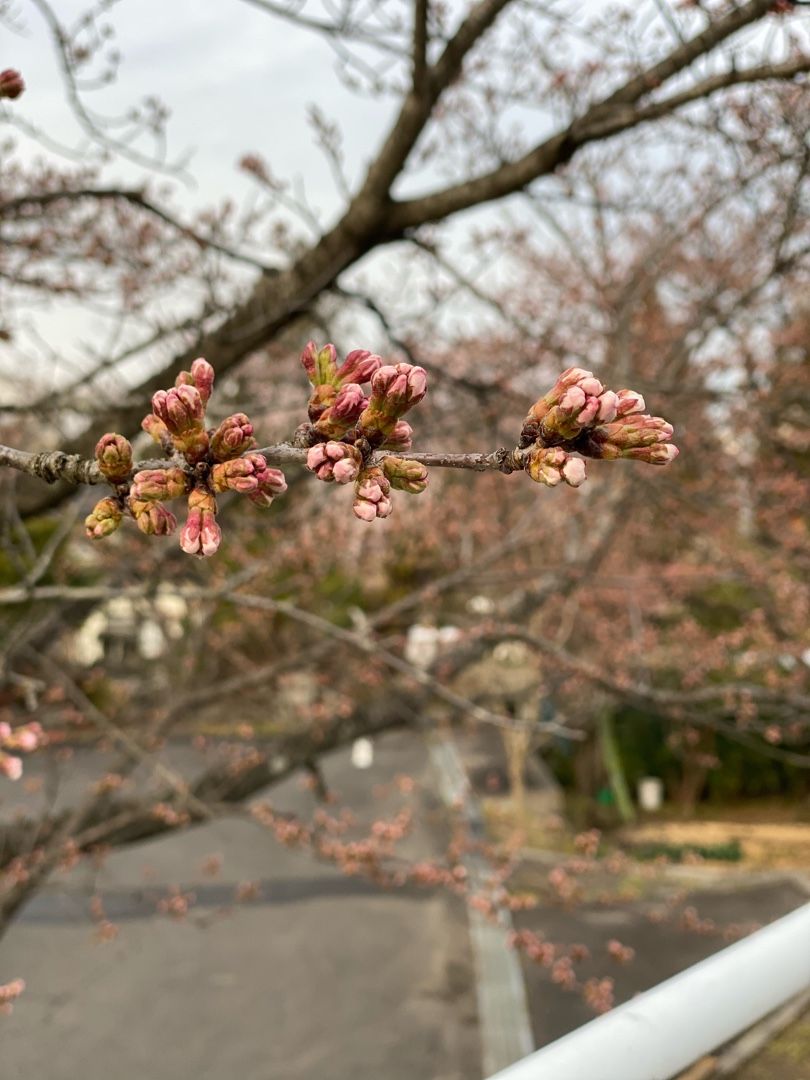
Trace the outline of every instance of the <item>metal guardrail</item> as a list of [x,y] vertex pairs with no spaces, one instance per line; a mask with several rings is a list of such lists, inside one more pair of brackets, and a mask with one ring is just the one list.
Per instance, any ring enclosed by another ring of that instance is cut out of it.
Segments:
[[492,1076],[490,1080],[670,1080],[699,1059],[747,1029],[810,987],[810,903],[717,953]]

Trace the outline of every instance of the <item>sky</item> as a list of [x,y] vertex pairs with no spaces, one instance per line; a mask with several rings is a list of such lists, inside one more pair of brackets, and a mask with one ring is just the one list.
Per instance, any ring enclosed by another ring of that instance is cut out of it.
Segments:
[[[266,14],[247,0],[119,0],[109,14],[123,58],[116,83],[86,98],[89,105],[108,115],[127,109],[148,95],[157,95],[171,110],[168,128],[170,159],[192,152],[189,169],[194,183],[170,182],[181,214],[231,196],[240,204],[255,186],[236,166],[244,152],[260,152],[277,176],[304,183],[309,203],[327,226],[343,203],[307,118],[309,106],[316,102],[328,119],[339,121],[350,180],[356,184],[383,136],[396,104],[390,99],[373,99],[349,90],[338,76],[335,53],[321,36]],[[28,90],[13,106],[15,115],[70,143],[79,139],[79,130],[66,100],[59,64],[37,0],[5,0],[19,33],[0,23],[0,67],[16,67],[24,73]],[[42,322],[51,337],[70,336],[89,325],[86,312],[56,307]],[[155,175],[120,157],[109,166],[108,179],[132,185]],[[54,10],[66,24],[85,10],[87,0],[53,0]],[[462,321],[481,318],[480,306],[460,298],[457,314]],[[456,220],[449,233],[462,247],[469,227],[464,218]],[[610,5],[602,0],[586,0],[578,10],[604,14]],[[495,215],[504,212],[500,206],[484,213]],[[430,171],[419,182],[430,184]],[[29,145],[24,153],[41,153]]]

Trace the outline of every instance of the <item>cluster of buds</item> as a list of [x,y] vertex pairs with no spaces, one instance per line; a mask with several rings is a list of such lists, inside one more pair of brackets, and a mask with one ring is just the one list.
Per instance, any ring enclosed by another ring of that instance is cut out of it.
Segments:
[[85,521],[87,537],[98,540],[116,531],[125,516],[131,516],[146,535],[169,535],[177,529],[177,518],[162,504],[174,499],[187,498],[188,517],[180,535],[180,546],[188,553],[204,557],[216,553],[221,541],[221,531],[217,522],[216,494],[229,491],[245,495],[259,508],[268,508],[275,497],[287,489],[282,471],[270,467],[262,454],[250,453],[256,445],[251,422],[243,412],[225,418],[216,429],[205,429],[205,410],[213,389],[214,369],[204,358],[197,358],[189,369],[178,374],[174,388],[153,394],[152,412],[145,417],[141,426],[170,457],[165,468],[143,469],[132,476],[133,456],[130,442],[119,434],[105,434],[95,448],[99,471],[115,489],[115,495],[101,498]]
[[0,98],[15,99],[19,97],[25,90],[25,83],[20,73],[13,69],[5,69],[0,74]]
[[[335,347],[329,344],[320,349],[311,341],[301,354],[301,362],[313,387],[308,406],[309,424],[302,430],[308,445],[307,466],[321,480],[342,484],[355,483],[354,513],[360,520],[369,521],[390,515],[392,507],[389,494],[392,487],[414,494],[424,491],[427,485],[427,469],[420,463],[401,458],[383,458],[379,464],[374,459],[374,451],[408,452],[412,444],[412,428],[402,417],[423,399],[427,390],[427,376],[423,368],[409,364],[383,365],[380,357],[365,350],[353,350],[339,366]],[[370,395],[363,387],[370,382]]]
[[626,457],[654,464],[668,464],[677,456],[678,450],[670,441],[674,430],[666,420],[646,414],[644,398],[634,391],[625,389],[617,392],[608,389],[589,371],[574,367],[562,373],[551,390],[534,404],[524,422],[521,434],[521,447],[529,451],[524,457],[526,470],[535,481],[554,487],[563,481],[576,488],[586,480],[584,461],[571,455],[575,452],[585,457],[611,459]]
[[391,485],[386,478],[382,469],[378,466],[372,466],[362,470],[356,482],[353,509],[355,516],[361,520],[369,522],[378,517],[383,519],[391,514],[393,507],[389,497]]
[[44,736],[41,725],[37,722],[32,722],[13,729],[6,721],[0,721],[0,774],[11,780],[18,780],[22,776],[23,768],[22,759],[17,755],[21,752],[29,753],[35,750],[42,744]]
[[340,484],[352,483],[358,479],[363,463],[362,453],[353,445],[336,441],[330,441],[325,443],[319,443],[309,449],[307,456],[307,466],[320,479],[327,482],[336,482]]

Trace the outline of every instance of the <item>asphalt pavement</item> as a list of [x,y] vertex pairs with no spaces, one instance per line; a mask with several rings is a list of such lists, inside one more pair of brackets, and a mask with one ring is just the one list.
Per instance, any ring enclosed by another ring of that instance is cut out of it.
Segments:
[[[311,1080],[414,1080],[472,1080],[482,1073],[466,909],[445,893],[379,889],[302,853],[286,850],[253,823],[227,819],[112,853],[98,870],[85,861],[71,872],[59,874],[25,909],[0,946],[0,982],[21,975],[28,986],[9,1017],[0,1018],[2,1080],[142,1080]],[[402,733],[378,739],[371,768],[354,769],[346,752],[328,757],[324,771],[329,784],[361,819],[369,820],[402,805],[402,796],[389,785],[398,773],[418,780],[416,827],[404,846],[408,856],[439,855],[448,839],[424,745],[417,736]],[[98,755],[80,751],[64,769],[68,798],[80,793],[106,766]],[[295,778],[272,790],[272,802],[280,809],[309,812],[314,798]],[[118,931],[115,939],[99,943],[89,907],[95,894]],[[159,909],[173,889],[196,895],[188,915],[179,921]],[[168,757],[174,766],[193,767],[194,750],[173,748]],[[202,869],[211,856],[222,857],[222,871],[213,879]],[[235,904],[236,889],[256,882],[256,896]],[[30,803],[41,797],[15,789],[15,799]],[[28,778],[49,763],[30,758]]]

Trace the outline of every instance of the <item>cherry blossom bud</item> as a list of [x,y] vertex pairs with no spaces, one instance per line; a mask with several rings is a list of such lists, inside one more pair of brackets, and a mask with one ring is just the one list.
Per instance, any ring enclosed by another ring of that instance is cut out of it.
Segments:
[[382,367],[373,375],[371,382],[373,395],[384,397],[387,405],[397,410],[398,416],[402,415],[421,401],[427,392],[427,374],[423,368],[404,363]]
[[333,384],[337,371],[337,354],[334,345],[328,344],[319,350],[313,341],[309,341],[305,347],[300,358],[303,366],[312,385]]
[[[546,441],[574,439],[583,428],[593,423],[599,412],[604,389],[601,382],[585,369],[573,367],[565,370],[558,378],[551,390],[533,405],[524,423],[524,434],[533,438],[538,434],[538,424]],[[608,398],[602,406],[607,414],[610,410],[612,399]]]
[[286,480],[282,471],[278,469],[268,467],[263,456],[259,455],[249,455],[255,463],[256,459],[265,464],[263,469],[257,466],[256,474],[258,482],[258,489],[247,496],[252,503],[261,509],[269,508],[272,503],[273,498],[286,492],[287,488]]
[[23,769],[22,760],[18,757],[0,752],[0,774],[4,775],[9,779],[13,781],[19,780],[22,775]]
[[172,467],[167,469],[144,470],[135,474],[130,490],[131,497],[139,501],[149,500],[154,501],[160,501],[169,500],[180,497],[186,493],[187,483],[186,475],[181,468]]
[[164,423],[155,414],[149,414],[141,421],[141,426],[152,438],[158,445],[163,446],[170,438],[168,429]]
[[215,465],[211,474],[212,482],[215,492],[222,492],[228,490],[232,490],[242,494],[250,494],[258,491],[260,477],[267,469],[266,459],[260,454],[248,454],[248,455]]
[[562,467],[562,472],[563,478],[568,485],[574,487],[579,487],[586,479],[586,469],[584,460],[579,457],[569,456],[567,460]]
[[327,482],[333,481],[343,484],[354,482],[359,475],[362,465],[362,455],[354,446],[336,441],[329,441],[312,447],[307,454],[307,466],[320,479]]
[[130,443],[124,436],[112,433],[103,435],[95,447],[95,456],[101,471],[107,480],[113,483],[123,483],[128,479],[132,466],[132,447]]
[[622,456],[656,465],[669,465],[679,454],[679,449],[672,443],[659,443],[652,446],[632,448],[622,452]]
[[427,378],[425,370],[407,363],[382,366],[373,376],[371,381],[372,393],[367,405],[357,423],[358,432],[365,437],[374,445],[381,445],[393,432],[397,422],[403,415],[422,400],[427,390]]
[[109,497],[101,500],[95,505],[91,513],[85,520],[85,530],[87,538],[95,540],[109,536],[119,528],[123,517],[123,513],[120,504],[113,498]]
[[382,365],[382,359],[378,355],[370,353],[368,350],[358,349],[348,353],[343,363],[336,371],[335,380],[337,385],[348,383],[364,384],[370,380],[375,373]]
[[203,358],[201,357],[194,360],[191,366],[191,374],[195,385],[202,399],[204,404],[207,404],[212,392],[215,375],[214,368]]
[[621,450],[625,450],[637,447],[645,447],[669,441],[673,433],[672,425],[660,417],[654,417],[647,414],[633,414],[604,425],[596,426],[589,434],[589,444],[609,443]]
[[338,392],[332,404],[325,410],[314,424],[314,428],[319,434],[333,438],[339,437],[347,432],[357,421],[365,407],[367,399],[361,385],[354,383],[345,383]]
[[598,398],[598,411],[596,415],[596,421],[605,423],[611,421],[617,416],[618,406],[618,395],[614,392],[606,389]]
[[130,497],[128,504],[137,525],[141,532],[147,535],[171,535],[177,527],[177,521],[174,515],[159,502],[148,500],[142,500]]
[[25,90],[25,83],[20,73],[13,69],[7,69],[0,72],[0,98],[15,99],[19,97]]
[[409,451],[412,447],[412,441],[413,429],[407,421],[403,420],[398,420],[382,445],[382,449],[400,452]]
[[311,423],[313,424],[323,417],[335,401],[338,392],[335,386],[331,384],[321,384],[314,388],[308,403],[308,416]]
[[617,416],[623,417],[638,413],[644,413],[646,407],[644,399],[641,394],[631,390],[623,389],[617,393]]
[[254,427],[245,413],[236,413],[223,420],[211,438],[211,451],[215,460],[221,462],[234,458],[255,447],[256,441],[253,435]]
[[419,462],[394,456],[389,456],[384,459],[382,463],[383,472],[393,488],[405,491],[414,494],[422,493],[428,485],[428,471],[426,466]]
[[579,487],[586,479],[584,462],[578,458],[572,457],[559,447],[547,448],[537,445],[532,450],[526,468],[531,478],[537,482],[553,487],[564,481],[571,486]]
[[389,498],[390,484],[384,475],[382,469],[376,466],[362,470],[356,483],[353,510],[355,516],[364,521],[371,521],[378,517],[383,518],[389,516],[393,508],[392,504]]
[[204,417],[204,406],[202,398],[196,387],[184,384],[167,391],[157,391],[152,398],[153,411],[166,427],[172,436],[182,436],[196,431],[202,428]]
[[214,555],[220,546],[222,533],[216,522],[216,501],[213,495],[202,488],[195,488],[188,497],[188,516],[180,536],[180,546],[186,553],[202,557]]

